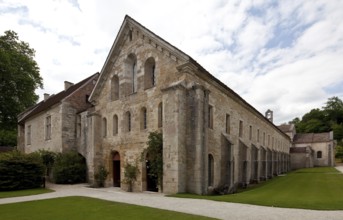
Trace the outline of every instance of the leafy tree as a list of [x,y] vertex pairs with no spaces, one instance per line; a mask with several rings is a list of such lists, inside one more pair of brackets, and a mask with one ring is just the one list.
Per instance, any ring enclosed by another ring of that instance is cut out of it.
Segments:
[[161,188],[162,190],[163,176],[163,137],[162,133],[158,132],[150,132],[147,143],[148,147],[143,151],[142,156],[142,160],[147,154],[150,164],[150,171],[149,175],[150,175],[157,178],[158,183],[157,183]]
[[0,114],[0,145],[12,145],[16,144],[16,139],[12,137],[16,134],[17,120],[17,115],[29,107],[35,104],[39,97],[35,94],[35,90],[39,87],[42,88],[42,79],[39,73],[39,67],[34,59],[35,53],[34,49],[30,48],[29,44],[19,40],[17,33],[13,31],[6,31],[4,35],[0,36]]
[[328,118],[334,123],[338,124],[342,124],[343,122],[343,101],[341,100],[337,97],[332,97],[331,99],[330,97],[326,103],[326,106],[323,107],[323,109],[327,115]]
[[302,133],[307,133],[311,132],[315,133],[333,131],[334,135],[334,138],[337,142],[336,157],[343,158],[343,152],[342,148],[343,144],[343,101],[337,97],[333,97],[328,99],[328,100],[322,108],[322,109],[317,108],[312,110],[304,115],[301,120],[298,117],[289,122],[295,124],[297,132]]

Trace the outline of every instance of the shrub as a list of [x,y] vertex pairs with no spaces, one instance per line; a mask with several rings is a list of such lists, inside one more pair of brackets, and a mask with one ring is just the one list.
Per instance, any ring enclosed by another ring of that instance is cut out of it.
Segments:
[[98,169],[95,175],[94,176],[94,177],[96,181],[97,187],[104,187],[105,179],[106,181],[107,176],[109,173],[103,165],[99,165],[101,166],[98,166]]
[[47,151],[47,150],[42,149],[38,151],[38,152],[42,160],[44,165],[45,165],[46,170],[45,175],[50,176],[51,171],[55,161],[56,153],[51,151]]
[[69,184],[85,182],[86,180],[86,172],[87,168],[86,166],[85,159],[75,151],[68,151],[70,152],[61,153],[57,154],[55,160],[54,165],[52,170],[53,176],[55,183],[64,184]]
[[123,182],[128,184],[128,191],[131,192],[132,192],[132,189],[134,181],[136,181],[137,175],[139,171],[137,165],[133,165],[127,162],[124,168],[124,175],[125,177]]
[[41,186],[43,182],[44,170],[44,166],[38,154],[35,153],[31,154],[26,154],[16,151],[5,153],[0,155],[0,191],[4,191],[24,189],[37,188]]

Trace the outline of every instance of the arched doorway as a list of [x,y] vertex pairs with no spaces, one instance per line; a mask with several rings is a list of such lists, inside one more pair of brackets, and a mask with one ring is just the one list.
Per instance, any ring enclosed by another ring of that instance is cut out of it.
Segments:
[[146,175],[147,189],[145,190],[149,191],[158,192],[158,185],[157,187],[158,180],[157,176],[152,173],[151,170],[151,163],[149,159],[149,155],[147,154],[145,162],[146,168]]
[[113,163],[113,186],[116,187],[120,187],[121,180],[120,165],[120,156],[118,152],[115,152],[111,155],[113,155],[112,159]]

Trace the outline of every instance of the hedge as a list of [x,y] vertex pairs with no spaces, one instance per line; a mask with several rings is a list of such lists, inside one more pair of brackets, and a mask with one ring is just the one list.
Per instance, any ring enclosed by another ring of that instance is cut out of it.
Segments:
[[0,155],[0,191],[4,191],[35,188],[41,187],[43,183],[44,171],[44,166],[41,159],[38,154],[26,154],[16,151],[5,153]]

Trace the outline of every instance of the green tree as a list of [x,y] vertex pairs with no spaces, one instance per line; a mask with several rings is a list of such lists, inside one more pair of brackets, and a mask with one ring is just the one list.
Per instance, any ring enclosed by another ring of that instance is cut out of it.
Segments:
[[304,115],[301,120],[298,117],[289,122],[295,124],[298,133],[307,133],[311,132],[315,133],[333,131],[334,135],[334,139],[339,143],[343,141],[343,101],[337,97],[329,98],[325,105],[321,109],[317,108],[312,110]]
[[35,94],[35,90],[39,87],[42,88],[42,79],[39,73],[39,67],[34,59],[35,53],[34,49],[30,48],[29,44],[19,40],[17,33],[13,31],[6,31],[4,35],[0,36],[0,114],[0,145],[15,145],[16,143],[15,137],[17,125],[17,115],[29,107],[35,104],[39,97]]
[[331,99],[330,97],[326,103],[326,106],[323,107],[323,109],[329,119],[330,120],[334,123],[338,124],[342,124],[343,122],[343,101],[337,97],[332,97]]

